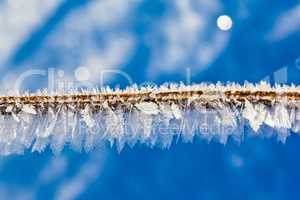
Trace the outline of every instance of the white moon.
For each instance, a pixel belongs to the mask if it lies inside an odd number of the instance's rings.
[[[226,31],[230,30],[231,29],[233,24],[232,20],[229,16],[225,15],[222,15],[218,17],[217,20],[217,25],[221,30]]]

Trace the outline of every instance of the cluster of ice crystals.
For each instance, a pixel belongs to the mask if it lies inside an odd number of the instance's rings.
[[[141,100],[133,103],[125,102],[112,106],[106,101],[95,107],[93,99],[78,107],[77,103],[54,102],[39,106],[18,102],[5,106],[5,112],[0,114],[0,155],[20,154],[27,150],[41,152],[46,148],[50,147],[54,153],[59,153],[68,144],[72,149],[89,151],[107,144],[115,146],[120,152],[125,145],[132,147],[137,143],[147,145],[151,147],[156,146],[163,148],[169,148],[174,140],[192,141],[196,136],[208,141],[215,140],[225,145],[229,138],[240,141],[247,126],[252,129],[251,134],[264,136],[264,132],[260,131],[262,126],[268,126],[275,130],[278,140],[284,142],[291,132],[300,133],[300,102],[283,98],[276,99],[268,104],[262,101],[253,101],[246,99],[238,103],[224,95],[226,91],[270,91],[280,94],[286,92],[298,92],[300,88],[293,86],[278,86],[272,87],[265,83],[255,85],[247,83],[243,86],[231,83],[226,86],[219,84],[203,84],[187,86],[183,85],[164,85],[159,88],[152,87],[138,88],[134,86],[122,91],[114,91],[108,88],[101,89],[101,94],[112,94],[124,92],[130,94],[138,92],[149,92],[154,93],[176,91],[203,91],[202,95],[193,95],[186,101],[177,100],[173,101],[145,100]],[[94,90],[89,93],[74,91],[71,94],[99,94],[99,90]]]

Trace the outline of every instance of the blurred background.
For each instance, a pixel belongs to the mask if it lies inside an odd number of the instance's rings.
[[[291,83],[300,84],[300,0],[279,1],[267,0],[263,1],[251,0],[238,1],[230,0],[102,0],[0,0],[0,91],[6,94],[17,89],[32,92],[44,88],[65,91],[73,87],[90,88],[106,85],[122,88],[133,83],[140,85],[159,84],[166,82],[233,82],[244,83],[244,81],[257,82],[265,80],[271,83]],[[216,142],[208,143],[196,139],[193,143],[175,142],[169,150],[152,149],[139,145],[132,149],[127,147],[119,154],[114,147],[87,153],[74,152],[66,147],[60,155],[54,156],[49,148],[42,154],[27,152],[23,155],[0,157],[0,199],[181,199],[299,199],[300,162],[299,149],[300,137],[294,134],[283,145],[275,139],[245,138],[240,145],[230,141],[225,146]]]

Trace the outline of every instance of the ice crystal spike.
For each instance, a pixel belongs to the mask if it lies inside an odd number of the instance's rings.
[[[231,83],[224,85],[220,83],[215,84],[203,84],[187,85],[165,84],[159,87],[145,87],[139,88],[135,85],[122,90],[113,90],[108,87],[89,91],[81,90],[72,90],[66,94],[53,93],[49,94],[45,90],[36,94],[28,94],[16,96],[0,96],[0,155],[20,154],[29,149],[40,152],[49,146],[55,153],[59,153],[66,144],[75,149],[89,151],[106,143],[117,147],[119,152],[126,144],[132,147],[137,143],[168,148],[174,139],[182,138],[183,141],[192,141],[194,137],[199,137],[209,141],[213,139],[225,145],[229,138],[240,140],[244,133],[244,127],[249,127],[253,130],[249,134],[267,136],[262,130],[263,126],[272,127],[279,141],[284,142],[290,133],[300,133],[300,87],[281,85],[271,86],[264,82],[257,84],[246,83],[242,85]]]

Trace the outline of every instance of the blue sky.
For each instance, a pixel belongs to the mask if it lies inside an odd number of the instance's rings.
[[[187,73],[191,73],[189,82],[221,82],[233,81],[237,82],[266,80],[272,83],[299,83],[300,78],[300,3],[296,0],[277,2],[269,0],[264,1],[248,0],[243,1],[195,0],[154,1],[132,0],[125,1],[113,0],[78,0],[74,1],[58,0],[47,1],[31,0],[12,1],[0,0],[0,52],[1,92],[8,93],[13,90],[17,81],[25,72],[34,73],[24,80],[20,89],[32,91],[49,87],[49,78],[53,71],[55,79],[54,89],[59,89],[62,82],[64,87],[98,87],[104,84],[123,87],[131,83],[144,84],[160,84],[166,82],[187,82]],[[0,199],[155,199],[243,199],[278,199],[297,198],[299,194],[297,188],[300,160],[296,155],[300,139],[294,135],[283,145],[274,138],[246,138],[240,145],[231,141],[226,146],[213,142],[209,144],[199,140],[187,144],[180,142],[171,146],[170,150],[152,149],[141,145],[134,148],[126,148],[119,154],[114,147],[88,153],[75,152],[67,148],[59,155],[54,156],[49,149],[40,154],[27,152],[23,155],[0,157]],[[217,25],[217,18],[221,15],[228,15],[233,21],[232,29],[223,32]],[[103,79],[99,77],[105,72]]]

